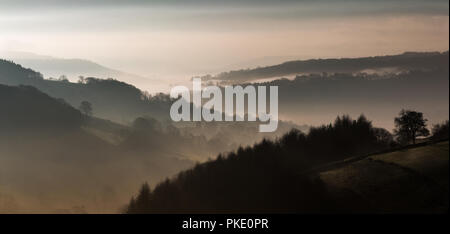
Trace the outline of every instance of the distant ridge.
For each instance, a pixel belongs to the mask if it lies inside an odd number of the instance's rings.
[[[235,82],[245,82],[254,80],[292,75],[306,73],[337,72],[360,72],[369,69],[395,68],[399,70],[424,69],[433,69],[446,63],[448,64],[448,51],[443,52],[407,52],[397,55],[377,56],[373,57],[351,58],[316,59],[289,61],[276,65],[261,67],[253,69],[249,69],[235,70],[227,72],[223,72],[215,76],[203,76],[204,79]]]
[[[45,78],[58,78],[63,75],[72,81],[78,81],[79,76],[90,77],[96,77],[105,79],[112,78],[129,83],[138,87],[143,90],[150,90],[152,87],[148,85],[154,80],[138,75],[130,73],[107,67],[92,61],[86,59],[72,58],[59,58],[45,55],[41,55],[27,52],[7,51],[0,51],[0,58],[2,58],[13,61],[22,65],[41,72]]]
[[[32,86],[54,98],[63,99],[72,106],[78,107],[82,101],[89,101],[93,106],[95,116],[108,119],[122,123],[128,123],[138,117],[145,115],[150,115],[159,119],[167,118],[168,109],[171,103],[167,95],[149,96],[144,93],[133,85],[113,79],[100,79],[93,77],[87,77],[81,82],[70,82],[66,80],[52,80],[44,79],[41,73],[32,70],[10,61],[0,59],[0,84],[15,86],[23,85]]]

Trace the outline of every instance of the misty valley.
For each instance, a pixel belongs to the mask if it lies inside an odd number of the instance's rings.
[[[172,120],[176,122],[181,121],[204,121],[208,122],[215,121],[250,121],[269,122],[266,126],[262,124],[258,127],[260,132],[275,132],[278,126],[278,86],[270,86],[269,106],[267,103],[266,86],[253,87],[252,85],[248,85],[244,88],[239,85],[224,87],[225,95],[222,94],[222,90],[217,86],[208,86],[202,89],[201,84],[201,79],[193,78],[192,101],[190,91],[187,87],[181,86],[177,86],[172,89],[170,94],[172,98],[180,98],[173,103],[170,109],[170,116]],[[204,98],[208,100],[206,103],[202,104]],[[192,108],[192,119],[191,116],[191,106]],[[244,110],[247,105],[247,111]]]
[[[225,72],[212,76],[203,76],[201,85],[215,87],[218,94],[226,93],[227,87],[239,85],[242,90],[255,86],[264,88],[277,87],[278,109],[272,107],[272,91],[267,100],[256,102],[256,92],[237,98],[247,105],[222,100],[222,95],[203,95],[190,98],[191,90],[185,88],[184,99],[168,93],[149,93],[123,81],[100,77],[80,77],[78,82],[45,78],[38,70],[31,69],[9,60],[0,60],[0,213],[307,213],[442,213],[448,211],[448,170],[449,56],[447,52],[406,53],[395,55],[360,58],[293,61],[271,66]],[[224,120],[255,119],[265,107],[278,123],[272,131],[260,131],[261,125],[267,124],[268,118],[257,121],[217,121]],[[183,119],[190,120],[205,118],[209,121],[177,121]],[[175,121],[171,117],[172,112],[182,116]],[[231,102],[229,113],[221,107]],[[190,110],[180,114],[179,107]]]

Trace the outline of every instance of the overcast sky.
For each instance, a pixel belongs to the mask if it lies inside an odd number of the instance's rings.
[[[439,51],[448,50],[449,38],[449,1],[401,0],[378,1],[326,0],[321,1],[303,0],[262,1],[238,0],[171,0],[145,1],[141,0],[121,1],[92,0],[70,1],[48,0],[35,1],[15,0],[8,1],[0,0],[0,50],[24,51],[64,58],[84,58],[115,68],[148,76],[169,79],[181,79],[210,72],[217,72],[237,64],[245,66],[255,60],[265,57],[291,58],[350,57],[399,53],[406,51]]]

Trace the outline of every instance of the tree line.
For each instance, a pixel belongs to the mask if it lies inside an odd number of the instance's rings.
[[[346,198],[349,202],[338,201],[327,191],[318,177],[300,173],[306,170],[325,163],[384,150],[403,144],[415,143],[415,137],[428,135],[426,128],[426,120],[420,112],[401,110],[399,117],[395,119],[396,129],[393,136],[387,130],[373,127],[371,122],[363,114],[355,120],[346,115],[337,117],[334,123],[313,128],[307,133],[294,129],[275,141],[264,140],[251,147],[240,147],[236,152],[232,152],[226,155],[219,155],[215,160],[200,164],[189,170],[181,172],[174,179],[167,179],[155,186],[153,190],[145,182],[137,195],[132,197],[124,212],[129,213],[206,213],[210,212],[221,213],[249,212],[253,213],[302,212],[340,211],[360,209],[364,207],[364,202],[360,201],[355,197]],[[448,139],[448,121],[433,127],[433,134],[431,138],[437,140]]]

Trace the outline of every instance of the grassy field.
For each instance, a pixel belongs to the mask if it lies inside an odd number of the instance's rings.
[[[441,213],[448,212],[449,168],[449,141],[435,144],[388,153],[375,155],[328,170],[320,173],[320,177],[324,182],[328,189],[339,196],[352,200],[357,212],[402,213]]]

